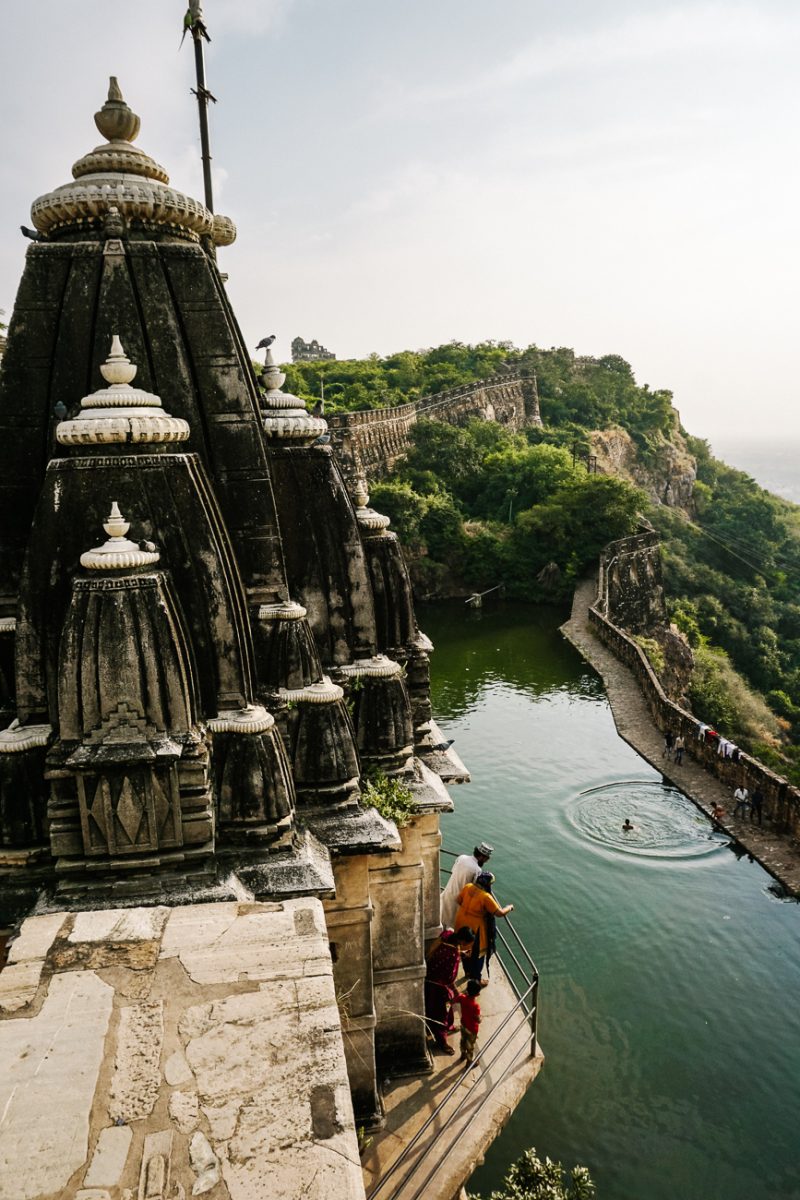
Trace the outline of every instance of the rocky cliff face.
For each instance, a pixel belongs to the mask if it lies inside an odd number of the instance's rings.
[[[590,435],[591,451],[597,458],[598,469],[603,473],[613,474],[628,480],[645,491],[653,502],[680,509],[693,516],[693,490],[696,479],[696,461],[689,451],[681,431],[678,413],[674,409],[675,425],[669,436],[659,435],[649,462],[645,462],[631,435],[619,426],[596,431]]]

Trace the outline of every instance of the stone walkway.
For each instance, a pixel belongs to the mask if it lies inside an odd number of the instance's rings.
[[[596,582],[592,579],[583,582],[576,588],[571,617],[560,630],[603,678],[618,733],[671,784],[679,789],[710,817],[713,803],[722,804],[727,816],[716,823],[786,888],[794,897],[800,897],[800,848],[797,843],[774,832],[765,814],[763,828],[732,816],[734,804],[730,789],[691,757],[691,744],[687,748],[681,767],[663,758],[663,734],[654,723],[636,677],[601,641],[589,624],[588,611],[596,596]]]
[[[434,1052],[432,1074],[397,1079],[384,1086],[386,1122],[362,1157],[366,1194],[379,1200],[452,1200],[483,1158],[483,1154],[497,1136],[544,1062],[540,1050],[532,1057],[530,1027],[515,1014],[490,1046],[489,1041],[513,1008],[517,1000],[504,973],[494,959],[490,985],[480,996],[482,1016],[478,1048],[486,1047],[485,1059],[470,1071],[457,1063],[459,1042],[457,1033],[450,1039],[457,1052],[453,1058]],[[457,1082],[453,1095],[396,1172],[380,1186],[387,1173]]]

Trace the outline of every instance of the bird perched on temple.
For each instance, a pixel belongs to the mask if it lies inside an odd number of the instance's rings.
[[[43,239],[40,233],[21,224],[20,229],[23,236],[33,241],[38,241]]]
[[[187,32],[197,29],[207,42],[211,41],[210,37],[204,23],[203,16],[202,4],[201,0],[189,0],[189,5],[183,19],[183,31],[179,50],[182,45]]]
[[[257,344],[256,349],[268,349],[276,339],[276,335],[269,335],[269,336],[262,338],[260,342]]]
[[[53,412],[58,421],[63,421],[67,414],[67,409],[63,402],[60,400],[54,405]]]
[[[433,745],[432,745],[431,749],[438,752],[446,752],[454,743],[454,739],[449,739],[447,741]]]

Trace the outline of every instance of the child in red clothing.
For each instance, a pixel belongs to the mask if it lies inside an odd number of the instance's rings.
[[[471,1065],[473,1061],[481,1017],[480,1012],[480,1006],[477,999],[481,991],[481,983],[476,980],[468,980],[466,992],[458,994],[453,1003],[461,1005],[461,1055],[459,1060]]]

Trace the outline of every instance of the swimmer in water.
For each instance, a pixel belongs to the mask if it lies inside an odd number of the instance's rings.
[[[623,832],[627,832],[634,831],[636,828],[627,817],[622,827]]]

